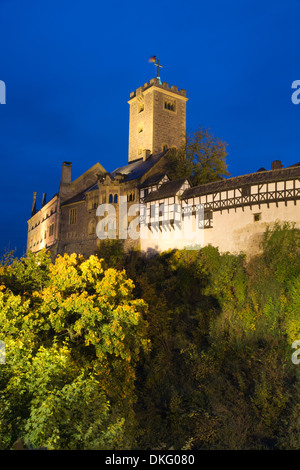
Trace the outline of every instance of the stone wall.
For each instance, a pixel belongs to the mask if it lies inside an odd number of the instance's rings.
[[[186,90],[179,90],[174,86],[169,87],[165,82],[160,86],[158,79],[152,79],[149,84],[147,83],[131,94],[130,105],[129,128],[129,145],[128,158],[129,162],[142,157],[143,150],[149,150],[151,154],[155,155],[161,153],[164,147],[170,148],[175,147],[179,148],[184,143],[186,128]]]
[[[49,248],[56,243],[57,237],[57,231],[59,223],[59,197],[56,195],[30,218],[28,222],[27,251],[37,252],[44,248]]]

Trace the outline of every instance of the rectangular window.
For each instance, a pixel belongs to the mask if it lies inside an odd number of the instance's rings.
[[[204,220],[212,220],[213,218],[213,212],[210,210],[204,210]]]
[[[69,215],[69,224],[76,224],[77,220],[77,213],[76,208],[72,208],[71,210],[70,208]]]
[[[53,236],[54,232],[54,224],[51,224],[49,228],[49,236]]]
[[[250,196],[250,186],[246,186],[242,187],[242,195],[243,197]]]
[[[261,219],[261,213],[255,213],[257,214],[253,214],[254,218],[254,222],[260,221]]]

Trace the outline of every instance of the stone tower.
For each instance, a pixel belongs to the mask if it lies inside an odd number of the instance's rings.
[[[129,131],[129,148],[128,161],[131,162],[140,158],[147,154],[157,155],[167,148],[177,147],[178,148],[184,143],[186,131],[186,90],[180,90],[175,86],[170,86],[164,82],[161,84],[159,79],[154,78],[130,94],[130,99],[128,102],[130,106]]]

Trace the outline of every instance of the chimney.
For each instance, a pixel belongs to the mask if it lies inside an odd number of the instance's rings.
[[[71,182],[71,168],[72,164],[73,163],[64,161],[62,165],[61,180],[60,182],[59,193],[65,195],[65,193],[69,186]]]
[[[271,169],[274,170],[280,169],[284,166],[280,163],[282,162],[278,160],[276,160],[272,162]]]
[[[149,157],[151,155],[151,151],[147,149],[143,150],[143,161],[146,161]]]
[[[46,193],[43,193],[42,202],[42,208],[46,203]]]
[[[72,164],[73,163],[64,161],[62,165],[61,182],[61,184],[70,184],[71,182],[71,168]]]
[[[32,207],[31,216],[33,216],[36,212],[36,204],[37,192],[33,192],[33,200]]]

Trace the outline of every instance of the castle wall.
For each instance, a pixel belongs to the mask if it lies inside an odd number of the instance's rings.
[[[260,207],[257,205],[242,207],[236,209],[229,209],[229,211],[215,212],[213,215],[213,228],[204,229],[204,246],[210,244],[219,248],[221,252],[227,252],[236,253],[245,252],[248,256],[252,256],[261,252],[260,243],[264,233],[268,225],[273,225],[276,221],[296,223],[296,227],[300,228],[300,214],[299,207],[300,201],[297,201],[295,206],[294,201],[288,201],[286,205],[284,201],[277,203],[264,204]],[[259,215],[259,220],[255,221],[255,215]]]
[[[29,219],[28,224],[27,251],[37,252],[44,248],[49,248],[56,243],[57,237],[57,229],[59,224],[58,215],[58,196],[55,196]]]
[[[97,248],[96,223],[96,207],[92,207],[84,200],[79,202],[61,206],[61,218],[59,238],[58,253],[61,254],[68,253],[66,254],[79,253],[86,257],[96,253]]]
[[[213,215],[213,227],[200,229],[202,233],[196,238],[191,238],[191,241],[187,240],[180,229],[176,235],[173,225],[166,231],[153,229],[147,233],[147,239],[141,239],[140,247],[142,251],[152,253],[165,251],[170,249],[199,248],[199,241],[201,241],[201,246],[211,245],[219,248],[220,252],[244,253],[248,256],[252,256],[261,252],[260,244],[264,233],[268,225],[273,225],[276,221],[281,222],[290,222],[295,224],[300,230],[300,214],[299,207],[300,201],[295,207],[294,202],[289,201],[286,206],[284,202],[278,203],[278,208],[275,203],[260,208],[257,206],[232,209],[228,211],[216,212]],[[259,214],[261,218],[258,221],[254,221],[254,214]]]
[[[175,218],[168,237],[162,227],[158,230],[151,227],[147,229],[146,236],[141,238],[141,250],[146,252],[161,251],[176,248],[181,249],[191,245],[198,246],[200,241],[201,246],[212,245],[219,248],[220,252],[238,253],[243,252],[250,256],[257,254],[261,251],[260,243],[268,225],[272,226],[276,222],[286,222],[295,223],[296,227],[300,228],[300,213],[299,209],[300,199],[300,179],[277,181],[252,185],[245,189],[237,187],[233,189],[208,193],[181,201],[179,204],[182,221],[185,217],[184,210],[189,211],[193,219],[193,232],[196,232],[196,225],[198,221],[196,210],[200,205],[204,208],[205,218],[197,237],[194,237],[194,243],[188,240],[184,232],[184,224],[176,235],[176,229]],[[157,204],[167,203],[163,200],[157,200]],[[152,233],[156,234],[156,238],[152,239]],[[148,211],[151,206],[148,202]],[[147,223],[151,222],[148,216]]]

